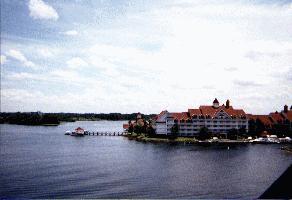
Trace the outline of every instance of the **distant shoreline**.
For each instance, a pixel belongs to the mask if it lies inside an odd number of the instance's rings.
[[[127,121],[125,120],[109,120],[99,119],[95,120],[91,119],[93,120],[84,120],[68,121],[60,121],[60,123],[58,124],[45,124],[47,123],[43,124],[25,124],[15,123],[3,122],[5,123],[1,122],[0,124],[16,125],[29,126],[58,126],[65,123],[72,123],[79,122],[94,121]]]
[[[98,121],[102,120],[117,121],[127,121],[136,119],[137,113],[126,114],[116,113],[107,113],[109,114],[101,113],[97,114],[93,113],[86,113],[82,114],[78,113],[53,113],[31,112],[16,112],[12,113],[2,112],[0,114],[0,125],[5,123],[9,124],[26,125],[33,125],[31,126],[40,125],[58,125],[61,123],[65,122],[88,121]],[[147,119],[149,119],[156,115],[151,114],[149,115],[142,115]]]

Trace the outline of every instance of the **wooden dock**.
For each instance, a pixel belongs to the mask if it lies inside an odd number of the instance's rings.
[[[84,135],[93,136],[123,136],[128,134],[125,132],[89,132],[86,134]]]

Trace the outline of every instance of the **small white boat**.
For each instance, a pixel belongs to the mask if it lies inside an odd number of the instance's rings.
[[[208,142],[214,143],[215,142],[219,142],[219,141],[218,137],[213,137],[213,138],[208,140]]]
[[[283,138],[279,138],[280,143],[292,143],[292,139],[290,137],[287,137]]]
[[[257,138],[251,141],[252,143],[256,143],[263,144],[268,143],[268,139],[266,138],[258,137],[260,138]]]
[[[280,142],[279,138],[275,135],[270,135],[269,137],[268,135],[268,139],[267,137],[268,142],[273,143],[280,143]]]
[[[67,131],[66,130],[65,135],[71,135],[71,131]]]

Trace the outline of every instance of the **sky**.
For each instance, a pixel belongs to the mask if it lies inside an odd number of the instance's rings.
[[[229,98],[233,107],[244,109],[246,113],[263,114],[282,110],[284,105],[292,106],[292,1],[258,0],[253,1],[203,0],[193,1],[187,0],[20,0],[0,0],[1,6],[1,112],[29,111],[56,112],[106,113],[114,112],[129,113],[137,112],[147,113],[158,113],[163,110],[174,112],[181,112],[204,105],[211,105],[216,96],[222,105]]]

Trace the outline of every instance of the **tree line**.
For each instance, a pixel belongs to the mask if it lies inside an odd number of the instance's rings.
[[[0,115],[0,123],[4,123],[24,125],[59,125],[61,121],[62,122],[72,122],[80,120],[94,121],[97,120],[111,120],[115,121],[122,120],[132,120],[136,119],[136,117],[137,113],[128,114],[114,113],[98,113],[100,114],[92,113],[52,113],[30,112],[17,112],[11,113],[5,112],[1,112]],[[151,115],[142,115],[145,119],[149,119],[155,116],[154,114],[149,114]]]

